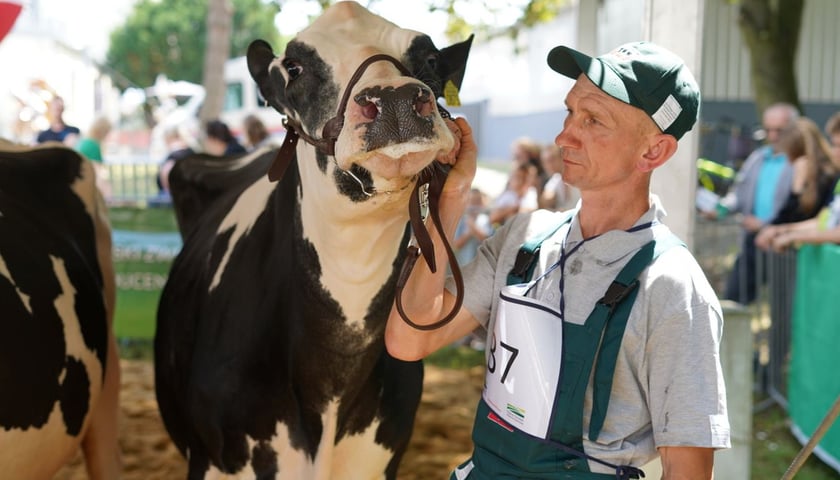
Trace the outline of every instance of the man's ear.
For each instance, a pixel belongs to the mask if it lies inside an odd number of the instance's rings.
[[[651,136],[647,148],[643,153],[638,164],[639,169],[644,172],[650,172],[657,168],[666,162],[676,151],[678,143],[675,137],[671,135],[659,133]]]

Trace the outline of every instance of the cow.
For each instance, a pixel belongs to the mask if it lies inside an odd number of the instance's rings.
[[[115,283],[111,252],[111,233],[105,204],[97,187],[93,164],[77,153],[58,144],[35,148],[0,141],[0,474],[2,478],[35,480],[51,478],[82,447],[90,479],[118,479],[120,468],[117,431],[119,383],[119,361],[112,324],[115,301]]]
[[[284,147],[227,159],[201,154],[177,162],[170,175],[173,203],[184,243],[170,270],[159,304],[155,341],[156,392],[161,416],[171,437],[188,462],[188,478],[324,479],[394,479],[409,440],[422,389],[423,370],[420,362],[401,362],[389,356],[384,346],[384,329],[409,238],[409,200],[419,173],[453,150],[457,142],[435,99],[460,86],[472,37],[439,51],[427,35],[400,28],[352,2],[335,3],[290,42],[279,57],[265,41],[253,41],[246,56],[250,71],[266,101],[287,118],[288,130]],[[334,132],[334,145],[324,146],[323,131]],[[292,155],[285,173],[275,169]],[[307,141],[295,144],[298,134]]]

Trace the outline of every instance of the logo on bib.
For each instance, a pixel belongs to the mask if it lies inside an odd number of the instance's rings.
[[[506,409],[508,413],[508,418],[509,418],[521,424],[525,418],[525,410],[512,404],[508,403],[507,402]]]

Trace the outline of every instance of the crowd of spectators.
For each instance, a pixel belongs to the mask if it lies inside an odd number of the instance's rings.
[[[756,239],[756,245],[763,250],[783,251],[788,248],[802,244],[840,243],[840,111],[828,119],[825,128],[826,138],[822,136],[815,123],[807,119],[801,119],[796,128],[789,132],[791,157],[797,156],[795,162],[801,163],[809,178],[798,197],[798,201],[808,213],[804,218],[772,224],[761,230]]]
[[[763,282],[756,266],[767,251],[780,252],[803,243],[840,243],[840,111],[828,119],[823,133],[814,121],[801,115],[792,104],[779,103],[770,106],[763,112],[762,123],[766,136],[764,144],[751,153],[737,174],[734,185],[713,211],[701,212],[707,217],[718,218],[737,213],[742,230],[740,249],[726,283],[723,298],[747,305],[756,299],[758,286]]]

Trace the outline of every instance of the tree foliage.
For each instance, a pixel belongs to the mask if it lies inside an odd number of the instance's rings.
[[[429,0],[429,11],[442,11],[447,13],[449,18],[445,34],[452,40],[460,40],[474,33],[480,38],[487,39],[503,36],[517,38],[519,33],[541,23],[550,21],[556,17],[562,8],[570,4],[569,0],[529,0],[525,2],[520,2],[519,15],[512,19],[503,19],[500,12],[507,9],[508,5],[490,0]],[[478,7],[489,14],[488,17],[497,18],[499,22],[488,22],[470,23],[464,15],[464,7],[468,5],[473,9]]]
[[[750,63],[751,79],[755,93],[756,108],[760,116],[766,107],[776,102],[787,102],[801,109],[795,73],[795,64],[799,41],[804,5],[804,0],[740,0],[738,23],[745,43],[750,53]]]
[[[172,79],[201,83],[207,39],[208,2],[204,0],[139,0],[124,25],[111,33],[110,44],[106,57],[108,66],[124,75],[135,85],[148,86],[153,84],[158,74],[163,74]],[[263,38],[275,45],[279,44],[279,35],[274,24],[274,17],[279,10],[278,3],[266,3],[260,0],[232,0],[233,10],[230,50],[230,56],[244,55],[252,39]]]

